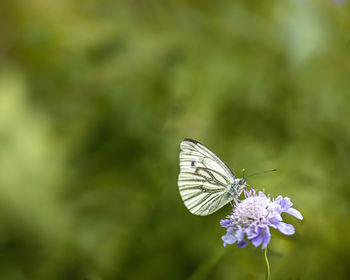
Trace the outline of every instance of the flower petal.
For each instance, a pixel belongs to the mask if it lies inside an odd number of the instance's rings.
[[[264,236],[264,240],[262,245],[262,249],[263,249],[267,246],[271,239],[271,235],[268,227],[267,229]]]
[[[235,232],[235,236],[238,241],[243,240],[245,235],[245,231],[241,229],[240,229]]]
[[[261,191],[259,191],[258,196],[261,197],[266,197],[265,193]]]
[[[259,235],[251,240],[252,244],[256,247],[260,245],[263,241],[264,237],[263,239],[263,235],[259,234],[261,235]]]
[[[220,225],[223,227],[227,227],[231,225],[231,220],[227,219],[222,220],[220,221]]]
[[[295,233],[295,229],[293,225],[284,223],[285,222],[281,222],[277,225],[277,229],[282,233],[286,235],[291,235]]]
[[[281,200],[283,200],[283,198],[280,194],[276,199],[273,200],[277,203],[280,203]]]
[[[244,240],[240,240],[237,244],[238,247],[241,248],[245,247],[249,242]]]
[[[290,199],[291,198],[286,197],[284,198],[280,201],[280,204],[283,212],[287,211],[293,204]]]
[[[297,218],[298,219],[302,220],[303,218],[302,214],[296,209],[294,208],[290,208],[286,211],[285,212]]]
[[[232,244],[236,242],[237,240],[234,235],[233,235],[229,233],[225,234],[223,237],[222,235],[222,239],[224,243],[224,247],[228,244]]]
[[[252,239],[256,237],[258,234],[257,226],[255,225],[251,225],[248,229],[247,228],[245,232],[246,234],[248,239]]]
[[[283,220],[280,214],[276,213],[275,214],[275,215],[269,218],[269,222],[274,225],[276,225],[281,221]]]

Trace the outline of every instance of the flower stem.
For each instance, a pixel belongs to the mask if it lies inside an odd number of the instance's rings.
[[[270,267],[269,262],[267,256],[267,247],[265,247],[264,252],[264,257],[266,269],[266,275],[265,279],[268,280],[270,279]]]

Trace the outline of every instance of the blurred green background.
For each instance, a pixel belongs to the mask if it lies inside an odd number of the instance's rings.
[[[91,279],[265,279],[262,250],[251,245],[241,250],[235,245],[224,248],[220,237],[226,232],[218,223],[232,210],[227,206],[206,218],[190,214],[183,205],[177,187],[179,144],[185,136],[198,140],[215,152],[241,177],[243,167],[249,173],[277,167],[278,172],[249,178],[250,184],[271,194],[289,196],[304,216],[303,222],[285,214],[285,219],[296,226],[296,235],[286,237],[274,230],[269,250],[273,279],[350,279],[350,187],[350,31],[349,4],[329,1],[211,1],[207,0],[123,1],[101,0],[73,1],[13,0],[0,3],[0,275],[0,279]]]

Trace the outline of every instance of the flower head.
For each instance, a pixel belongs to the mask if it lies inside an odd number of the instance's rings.
[[[290,199],[291,198],[279,196],[273,200],[260,191],[257,195],[256,190],[252,189],[249,191],[244,190],[245,199],[237,203],[233,209],[232,214],[220,222],[221,226],[226,227],[227,233],[221,238],[224,242],[224,246],[235,243],[237,241],[238,248],[243,248],[251,241],[254,246],[256,247],[262,244],[262,250],[266,247],[271,238],[270,227],[278,229],[282,233],[286,235],[291,235],[295,233],[293,225],[284,223],[280,213],[285,212],[301,220],[304,218],[299,211],[290,207],[293,205]]]

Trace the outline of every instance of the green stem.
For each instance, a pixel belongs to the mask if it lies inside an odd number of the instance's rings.
[[[266,275],[265,279],[268,280],[270,279],[270,267],[269,262],[267,256],[267,247],[265,247],[264,252],[264,257],[266,269]]]

